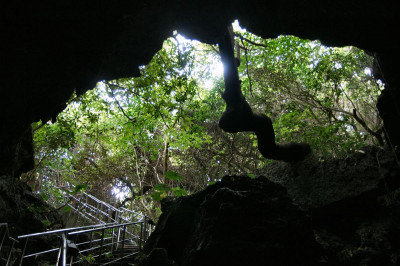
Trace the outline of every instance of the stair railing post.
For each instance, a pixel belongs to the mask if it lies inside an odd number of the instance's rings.
[[[60,265],[59,264],[62,251],[62,245],[61,245],[58,252],[56,266]]]
[[[140,229],[139,244],[139,250],[142,250],[142,245],[143,231],[143,222],[140,222]]]
[[[87,212],[91,211],[89,210],[91,209],[87,210],[88,206],[88,198],[86,193],[85,193],[80,197],[84,197],[85,205],[84,203],[85,208],[85,211]]]
[[[100,216],[99,213],[100,215],[99,210],[99,204],[97,201],[96,206],[96,218],[100,219]]]
[[[7,234],[6,227],[4,226],[4,234],[0,243],[0,251],[1,251],[3,243],[4,242],[6,235]],[[2,230],[0,232],[3,231],[3,229],[1,229],[1,228],[3,228],[3,227],[0,227],[0,230]],[[1,235],[1,234],[0,234]]]
[[[147,239],[148,227],[147,228],[148,224],[148,218],[149,217],[145,216],[144,223],[144,234],[143,239],[144,241],[142,242],[146,243]]]
[[[121,226],[118,226],[118,232],[117,239],[116,248],[115,250],[119,249],[118,248],[119,242],[120,242],[121,230]],[[121,224],[121,214],[119,214],[119,224]]]
[[[119,215],[119,211],[117,210],[116,209],[115,213],[114,217],[113,217],[116,222],[118,222]]]
[[[112,228],[111,237],[112,235],[111,239],[112,243],[111,241],[111,254],[113,252],[114,248],[114,242],[115,228],[114,227]]]
[[[22,266],[23,261],[25,254],[28,241],[28,238],[26,238],[24,245],[22,254],[21,255],[20,264],[18,265]]]
[[[100,204],[99,213],[99,218],[103,221],[104,221],[103,206],[103,204],[102,203],[98,203]],[[100,218],[101,217],[103,218]]]
[[[122,246],[122,250],[124,250],[125,239],[126,229],[126,223],[123,227],[123,235]]]
[[[62,266],[66,266],[67,260],[66,262],[67,258],[67,239],[65,233],[62,233],[62,242],[63,240],[62,247]]]
[[[101,264],[102,256],[103,252],[104,238],[105,233],[105,229],[103,227],[102,231],[100,244],[99,255],[99,264]]]
[[[74,197],[74,198],[77,202],[76,201],[77,206],[76,206],[79,212],[83,213],[86,208],[85,200],[83,195],[77,196],[79,195],[75,195],[79,198]]]
[[[91,231],[90,234],[90,239],[89,248],[92,248],[93,236],[93,231]]]
[[[12,240],[12,243],[9,253],[7,260],[6,265],[9,265],[9,263],[11,259],[13,253],[15,242],[16,241]]]

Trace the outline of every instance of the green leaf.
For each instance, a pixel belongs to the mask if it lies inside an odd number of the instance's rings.
[[[48,200],[48,194],[47,196],[44,192],[40,192],[39,194],[45,202],[46,201]]]
[[[171,190],[171,189],[168,185],[164,184],[157,184],[153,186],[153,189],[158,192],[166,192]]]
[[[65,205],[62,209],[63,212],[66,213],[72,210],[72,207],[68,205]]]
[[[75,186],[74,190],[69,193],[71,194],[75,194],[83,192],[86,190],[88,186],[83,184],[79,184]]]
[[[173,194],[174,196],[179,197],[183,196],[187,196],[187,194],[188,194],[186,190],[179,187],[174,187],[173,189],[172,187]]]
[[[178,174],[177,172],[169,171],[165,174],[165,177],[170,180],[183,180],[183,177]]]
[[[256,178],[255,177],[255,175],[250,173],[246,175],[248,175],[248,177],[250,177],[252,179]]]
[[[154,192],[153,194],[152,192],[151,198],[156,201],[160,201],[163,197],[161,197],[162,193],[163,192]]]
[[[47,226],[51,225],[51,222],[48,220],[43,220],[41,221],[43,225]]]

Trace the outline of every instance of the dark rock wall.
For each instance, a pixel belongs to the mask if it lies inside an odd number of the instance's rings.
[[[367,147],[342,159],[332,158],[316,158],[310,155],[303,163],[289,165],[278,162],[274,162],[259,172],[275,182],[282,184],[287,190],[294,203],[310,213],[317,242],[321,245],[329,265],[396,265],[400,264],[399,241],[399,201],[400,169],[390,150],[373,147]]]
[[[29,187],[25,184],[11,176],[0,176],[0,222],[8,222],[11,235],[14,236],[43,231],[47,228],[62,227],[62,223],[61,219],[56,211],[42,200],[32,193]]]
[[[174,262],[181,266],[214,265],[316,265],[320,257],[320,249],[314,238],[310,217],[293,204],[291,200],[287,195],[285,188],[262,177],[253,180],[247,177],[226,176],[221,181],[199,193],[170,202],[163,201],[163,211],[156,228],[150,237],[145,248],[145,253],[150,254],[155,250],[164,249],[171,264]],[[150,265],[146,259],[141,265]],[[168,263],[159,265],[170,265]]]
[[[374,148],[366,148],[361,151],[340,159],[326,159],[309,156],[301,163],[273,162],[260,172],[263,176],[253,179],[248,177],[227,176],[215,184],[198,193],[173,200],[167,199],[162,201],[163,210],[156,227],[146,244],[140,266],[155,265],[151,263],[157,254],[163,254],[163,261],[156,264],[161,266],[174,265],[314,265],[372,265],[400,265],[400,194],[398,189],[400,182],[400,169],[390,150]]]
[[[376,201],[376,195],[381,195],[389,193],[400,186],[399,167],[391,152],[385,149],[374,147],[364,147],[364,148],[343,158],[322,158],[312,155],[308,156],[304,161],[291,164],[286,164],[278,161],[270,164],[263,169],[260,169],[258,174],[267,176],[269,180],[281,184],[288,189],[288,193],[295,203],[303,209],[316,209],[333,204],[338,204],[342,199],[346,199],[346,204],[337,210],[343,211],[349,205],[350,199],[354,199],[354,204],[360,203],[370,208]],[[368,202],[367,199],[373,200]]]
[[[65,103],[75,89],[80,94],[93,87],[98,80],[135,76],[139,74],[137,66],[147,63],[153,55],[161,46],[164,39],[177,29],[188,37],[197,39],[204,42],[215,43],[227,24],[238,18],[243,26],[249,30],[265,38],[275,37],[279,34],[293,34],[304,38],[319,39],[328,45],[340,46],[345,45],[354,45],[377,54],[380,67],[376,73],[384,77],[391,95],[397,94],[386,107],[387,100],[382,100],[382,115],[388,128],[388,134],[394,145],[400,144],[399,127],[396,123],[399,117],[398,74],[392,63],[398,62],[399,56],[397,52],[399,41],[396,37],[399,11],[392,1],[384,0],[365,1],[353,0],[319,1],[315,0],[303,1],[288,0],[280,1],[237,0],[233,1],[185,1],[181,0],[129,1],[88,1],[84,0],[64,1],[45,1],[34,2],[8,1],[1,4],[0,25],[2,40],[0,53],[2,89],[0,101],[0,174],[10,174],[16,176],[28,169],[34,159],[24,156],[29,153],[27,149],[20,149],[21,138],[26,138],[30,122],[54,118],[65,107]]]

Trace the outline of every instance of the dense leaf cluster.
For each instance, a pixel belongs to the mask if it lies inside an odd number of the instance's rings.
[[[221,93],[224,87],[222,75],[215,74],[215,66],[219,60],[218,50],[211,46],[186,40],[178,34],[164,42],[163,47],[148,65],[141,67],[141,77],[99,82],[95,89],[79,97],[74,96],[65,111],[58,116],[56,123],[37,123],[33,124],[36,156],[36,168],[22,177],[37,191],[54,203],[61,203],[64,191],[74,191],[78,188],[84,188],[101,199],[130,207],[143,212],[156,219],[158,213],[158,201],[168,195],[183,196],[201,189],[226,174],[251,173],[268,163],[257,151],[255,135],[249,133],[227,134],[218,129],[218,120],[224,109]],[[383,145],[382,124],[375,107],[375,101],[380,89],[380,83],[371,76],[371,58],[362,51],[353,47],[335,48],[326,47],[315,41],[309,41],[290,36],[282,36],[272,40],[264,40],[241,29],[236,32],[236,40],[240,46],[241,62],[239,69],[244,95],[254,110],[268,115],[273,118],[277,142],[297,141],[310,143],[314,152],[321,155],[340,156],[365,144]],[[115,194],[121,196],[118,203]]]

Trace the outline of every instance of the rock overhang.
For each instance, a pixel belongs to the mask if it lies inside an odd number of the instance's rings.
[[[65,104],[74,91],[80,94],[94,87],[97,81],[139,75],[138,66],[146,64],[161,47],[163,42],[175,29],[187,37],[208,43],[216,43],[227,25],[237,18],[243,27],[264,38],[273,38],[281,34],[290,34],[309,39],[320,39],[325,45],[336,46],[353,45],[378,55],[382,75],[388,84],[399,84],[397,72],[394,67],[399,58],[397,50],[400,44],[396,37],[397,25],[399,21],[397,9],[391,1],[296,1],[292,0],[278,1],[224,1],[166,1],[69,1],[9,2],[3,5],[0,26],[3,33],[3,39],[1,56],[3,85],[0,112],[0,143],[1,173],[12,173],[16,175],[30,166],[21,167],[21,157],[29,160],[29,156],[20,156],[19,149],[29,129],[30,123],[41,119],[45,121],[54,117],[65,108]]]

